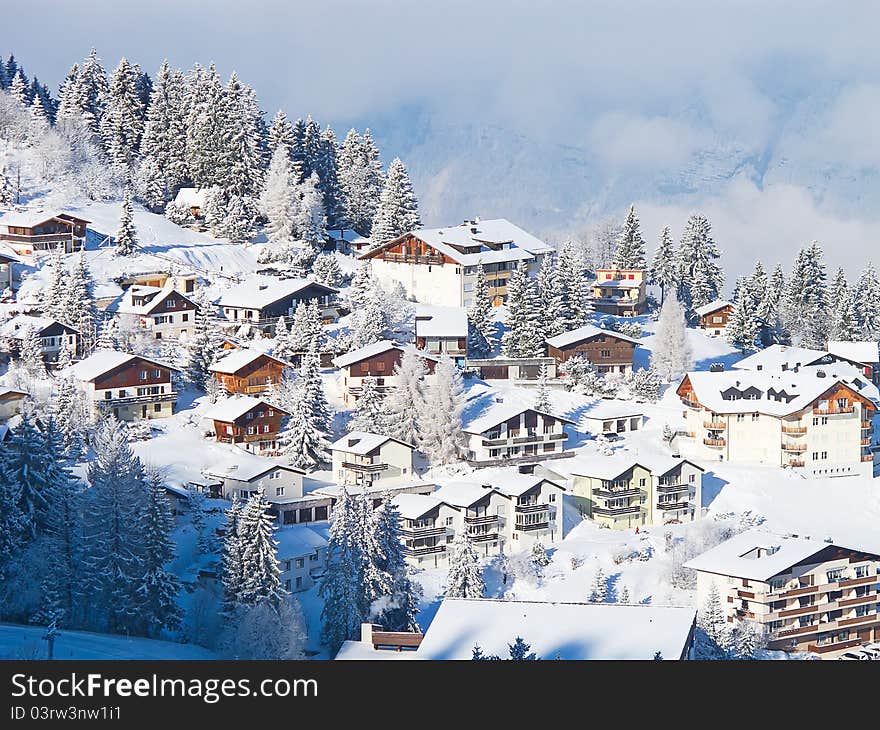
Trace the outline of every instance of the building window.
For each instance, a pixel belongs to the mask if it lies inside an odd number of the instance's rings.
[[[141,370],[143,371],[140,371],[139,376],[141,380],[147,380],[148,374],[149,373],[145,370]]]
[[[296,577],[295,582],[295,588],[297,589],[301,589],[303,584],[303,578],[301,577]]]
[[[295,560],[295,568],[300,569],[304,568],[304,559],[302,558],[298,558],[296,559]]]
[[[276,497],[280,497],[284,495],[285,486],[280,486],[275,488],[275,493]]]
[[[284,586],[285,584],[285,589],[289,591],[291,587],[291,583],[289,579],[287,580],[285,580]]]
[[[162,408],[161,404],[159,403],[155,403],[153,406],[153,411],[156,412],[160,412]]]
[[[611,350],[607,349],[602,349],[600,352],[600,356],[603,358],[607,359],[611,357]]]

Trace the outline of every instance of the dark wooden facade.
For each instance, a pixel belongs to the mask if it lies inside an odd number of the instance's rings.
[[[724,329],[732,316],[733,308],[733,304],[726,304],[711,312],[700,316],[700,327],[707,330],[718,329]]]
[[[132,387],[141,387],[155,385],[171,385],[171,368],[137,357],[130,361],[98,376],[92,381],[96,390]]]
[[[399,364],[402,359],[403,353],[401,349],[393,348],[381,353],[364,359],[346,366],[349,377],[361,378],[366,377],[372,377],[381,378],[391,376],[395,366]],[[428,358],[423,358],[429,374],[433,373],[436,362]]]
[[[561,347],[547,346],[547,355],[562,363],[574,356],[583,355],[601,372],[611,372],[618,368],[631,369],[633,364],[635,343],[618,337],[611,331],[605,331]]]
[[[266,354],[262,354],[248,364],[242,367],[234,373],[225,373],[215,372],[214,374],[219,384],[229,393],[248,394],[267,392],[273,386],[279,383],[286,364]]]
[[[213,419],[214,429],[217,441],[225,443],[242,444],[270,444],[270,448],[274,448],[274,443],[280,430],[282,418],[288,414],[275,406],[261,401],[248,411],[232,421]]]
[[[0,240],[8,242],[17,251],[21,253],[62,248],[69,253],[81,250],[86,234],[87,220],[81,219],[65,214],[47,217],[44,221],[28,226],[3,225],[0,219]]]
[[[195,312],[199,307],[194,302],[176,290],[173,290],[160,301],[158,301],[154,307],[149,309],[147,313],[151,315],[170,314],[189,311]],[[162,296],[158,294],[145,304],[149,307],[150,301],[155,301]]]

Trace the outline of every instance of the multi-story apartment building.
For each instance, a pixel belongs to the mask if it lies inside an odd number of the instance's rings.
[[[6,213],[0,217],[0,240],[18,254],[30,255],[36,252],[57,250],[66,253],[71,253],[81,250],[84,245],[88,221],[66,213],[50,214],[43,211],[27,211],[18,213]]]
[[[438,357],[442,354],[447,354],[458,366],[463,366],[468,352],[468,322],[466,310],[462,308],[446,307],[429,307],[422,305],[417,308],[415,319],[415,347]]]
[[[179,371],[175,367],[151,358],[112,350],[96,350],[88,357],[60,372],[61,376],[70,375],[82,384],[97,414],[111,414],[120,420],[129,420],[164,418],[172,416],[177,398],[172,382],[172,372]]]
[[[688,373],[676,389],[683,405],[684,431],[679,431],[675,440],[682,453],[703,461],[729,461],[734,463],[759,464],[796,469],[809,476],[824,477],[855,475],[873,476],[872,420],[876,412],[878,397],[877,387],[850,365],[838,363],[829,365],[801,367],[790,371],[772,372],[742,370]]]
[[[714,336],[718,336],[722,335],[733,312],[733,304],[725,300],[715,300],[705,305],[694,309],[695,313],[699,319],[699,327]]]
[[[473,302],[478,264],[482,264],[492,301],[497,307],[506,301],[508,278],[521,262],[526,261],[530,274],[536,274],[545,256],[552,255],[553,248],[505,219],[485,220],[474,219],[455,226],[433,229],[418,229],[381,244],[358,257],[370,262],[373,274],[384,287],[390,289],[400,283],[408,295],[422,304],[469,308]]]
[[[35,332],[39,340],[41,353],[45,364],[50,366],[56,364],[63,349],[67,348],[72,358],[76,357],[79,350],[80,334],[78,330],[51,318],[26,315],[16,315],[0,326],[0,338],[5,338],[7,351],[14,355],[20,353],[24,338]]]
[[[557,415],[538,411],[514,399],[504,403],[504,397],[498,396],[485,408],[464,424],[462,429],[466,439],[467,460],[474,465],[490,465],[504,462],[565,457],[571,454],[566,448],[567,435],[564,427],[574,425],[573,421]]]
[[[118,301],[109,305],[107,311],[116,313],[121,321],[138,326],[152,334],[155,339],[174,339],[192,334],[199,305],[172,287],[173,279],[167,279],[164,287],[133,285],[129,287]]]
[[[278,547],[276,553],[281,572],[280,579],[285,588],[292,592],[299,592],[313,587],[326,568],[328,538],[317,529],[304,525],[294,525],[277,530],[273,535]]]
[[[759,530],[751,530],[734,537],[685,563],[685,567],[695,570],[697,575],[697,600],[700,607],[705,606],[713,588],[717,590],[728,622],[747,620],[759,623],[769,632],[769,648],[784,651],[808,651],[826,658],[834,658],[847,649],[880,640],[880,619],[878,615],[880,556],[863,550],[797,536],[781,536]]]
[[[348,405],[353,404],[360,395],[365,377],[374,378],[378,393],[384,393],[395,387],[398,378],[394,375],[394,369],[401,361],[405,351],[415,349],[410,345],[399,345],[389,340],[384,340],[352,351],[332,359],[332,364],[343,372],[344,402]],[[438,358],[424,350],[415,350],[424,361],[428,373],[432,374]]]
[[[414,446],[405,442],[388,436],[372,433],[353,431],[331,444],[333,478],[341,485],[374,485],[412,479],[413,475],[413,458]]]
[[[564,465],[564,474],[570,479],[570,491],[573,503],[581,514],[610,529],[628,529],[646,525],[658,525],[693,521],[701,516],[702,484],[704,469],[688,459],[648,457],[638,457],[626,454],[616,454],[611,456],[579,457]]]
[[[877,341],[828,341],[827,346],[828,352],[832,356],[853,364],[862,369],[865,376],[870,378],[875,385],[880,385],[880,348]]]
[[[222,388],[228,392],[243,395],[265,393],[269,391],[280,382],[285,368],[293,366],[289,363],[259,350],[243,348],[230,350],[209,368]]]
[[[277,406],[263,399],[240,395],[236,395],[215,404],[205,416],[213,422],[213,428],[217,442],[234,444],[248,451],[268,456],[278,451],[278,436],[282,419],[289,414]]]
[[[437,567],[447,563],[447,546],[459,533],[467,534],[480,554],[491,555],[531,548],[537,541],[548,545],[562,539],[562,505],[565,487],[543,475],[521,473],[507,468],[476,471],[479,482],[451,482],[431,494],[399,494],[393,500],[403,519],[404,554],[409,562],[419,567]]]
[[[647,271],[643,269],[623,269],[615,268],[600,269],[596,270],[596,279],[591,285],[594,307],[596,311],[619,316],[636,316],[645,312],[647,308],[647,298],[646,285]]]
[[[625,373],[632,370],[635,349],[638,341],[620,333],[590,325],[587,325],[550,338],[546,340],[547,355],[554,358],[559,364],[575,356],[584,356],[593,364],[600,373]]]

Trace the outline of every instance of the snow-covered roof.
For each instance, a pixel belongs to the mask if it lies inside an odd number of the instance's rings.
[[[519,496],[544,482],[551,482],[564,490],[563,486],[543,475],[537,474],[520,473],[516,467],[493,467],[475,471],[470,477],[471,481],[480,485],[488,485],[503,494],[509,496]]]
[[[754,529],[739,534],[695,557],[685,563],[685,567],[699,571],[765,582],[828,547],[835,544],[803,537],[783,536],[759,529]]]
[[[262,398],[257,398],[245,395],[234,395],[216,403],[205,415],[206,418],[223,422],[232,422],[239,418],[254,408],[260,405],[265,405],[267,409],[274,409],[283,413],[287,412]]]
[[[249,482],[274,469],[280,469],[302,475],[306,474],[304,470],[276,460],[249,454],[242,453],[241,457],[224,469],[204,469],[205,476],[223,479],[228,478],[240,481]]]
[[[68,213],[60,212],[51,213],[44,210],[26,210],[18,212],[7,212],[0,215],[0,225],[4,226],[21,227],[30,228],[62,216],[86,222],[88,221]]]
[[[693,310],[699,316],[705,316],[724,307],[732,306],[732,303],[726,300],[717,299]]]
[[[304,525],[293,525],[280,528],[273,535],[278,544],[277,555],[279,559],[283,560],[310,555],[320,548],[327,547],[328,539],[314,528]]]
[[[604,280],[596,279],[591,282],[590,286],[617,289],[636,289],[641,287],[642,281],[621,279],[612,279]]]
[[[854,362],[866,364],[872,364],[880,362],[880,354],[878,354],[878,341],[858,341],[854,342],[846,341],[828,341],[828,350],[832,355],[846,359]]]
[[[17,389],[6,386],[0,386],[0,398],[5,398],[8,396],[16,396],[25,397],[29,394],[25,391],[22,391]]]
[[[789,370],[823,362],[829,362],[833,360],[827,351],[801,347],[774,344],[734,363],[732,367],[736,369],[748,370],[777,371]]]
[[[463,431],[467,433],[480,434],[526,411],[530,410],[566,423],[573,424],[574,422],[564,417],[551,413],[537,410],[532,406],[526,405],[520,401],[505,398],[503,402],[499,403],[494,401],[474,418],[463,425]]]
[[[628,471],[638,464],[639,460],[633,454],[621,453],[609,455],[579,455],[572,459],[567,460],[565,464],[559,466],[567,474],[608,480],[612,480]]]
[[[480,484],[468,482],[453,482],[439,488],[432,496],[451,505],[458,507],[467,507],[486,497],[494,492],[501,493],[493,487],[488,488]]]
[[[185,299],[189,299],[171,286],[159,287],[136,284],[129,287],[118,300],[107,306],[107,311],[114,311],[126,314],[143,315],[149,314],[169,296],[174,292]],[[145,303],[138,305],[133,304],[134,297],[145,297],[151,296]]]
[[[437,251],[465,266],[475,266],[481,263],[486,264],[504,261],[530,260],[536,255],[550,253],[553,249],[541,240],[505,219],[468,221],[456,226],[430,229],[426,228],[410,231],[411,234],[424,241]],[[480,245],[479,253],[464,254],[457,247],[474,247]],[[507,248],[492,249],[488,244],[499,246],[508,245]],[[364,254],[361,258],[368,258],[373,251]]]
[[[637,344],[638,340],[618,332],[611,330],[600,328],[593,325],[586,325],[579,328],[552,337],[545,340],[548,345],[559,348],[567,346],[602,334],[607,335],[620,340]]]
[[[393,497],[392,502],[397,508],[402,518],[407,519],[417,519],[426,513],[434,509],[444,503],[432,495],[426,495],[406,493],[402,493]]]
[[[346,367],[366,359],[377,356],[390,350],[394,349],[404,352],[408,350],[413,350],[422,358],[436,362],[438,358],[431,354],[420,350],[416,350],[410,345],[400,345],[390,340],[381,340],[381,341],[353,350],[332,359],[332,364],[338,368]]]
[[[588,410],[583,414],[582,418],[600,420],[643,416],[644,410],[635,404],[620,401],[602,400]]]
[[[386,435],[357,431],[352,431],[331,444],[331,450],[360,455],[365,455],[380,447],[389,441],[394,441],[411,449],[415,449],[412,445],[395,438]]]
[[[91,381],[107,372],[138,358],[144,361],[176,372],[178,368],[156,359],[113,350],[99,350],[95,351],[86,358],[64,369],[59,375],[63,376],[70,375],[76,379],[85,382]]]
[[[863,397],[875,402],[880,401],[880,394],[875,386],[855,367],[846,363],[833,363],[825,365],[806,366],[798,369],[778,372],[741,370],[717,372],[701,371],[688,373],[685,377],[689,380],[699,402],[703,407],[720,414],[746,413],[755,412],[778,417],[801,411],[838,383],[848,387]],[[741,392],[751,389],[758,396],[754,399],[742,397],[734,400],[725,400],[722,394],[732,389]]]
[[[541,660],[651,660],[659,651],[665,660],[679,660],[688,648],[696,610],[689,607],[524,601],[445,598],[428,628],[416,654],[418,658],[432,660],[471,660],[474,646],[479,645],[485,655],[508,656],[508,646],[520,636]]]
[[[0,335],[7,337],[18,338],[23,332],[29,328],[33,328],[39,333],[45,330],[55,324],[72,331],[77,332],[75,329],[52,318],[19,314],[4,322],[0,328]]]
[[[341,229],[337,228],[333,229],[327,229],[327,234],[328,238],[337,241],[353,242],[359,240],[368,240],[359,232],[357,230],[346,228]]]
[[[252,363],[259,358],[264,356],[281,364],[286,367],[293,367],[290,363],[258,349],[247,348],[232,350],[209,367],[209,371],[227,374],[233,374]]]
[[[262,309],[282,299],[294,296],[301,291],[311,286],[324,290],[329,294],[336,294],[338,290],[308,279],[282,279],[270,276],[252,275],[244,282],[228,289],[214,302],[221,306],[255,309]]]
[[[374,495],[382,495],[387,492],[392,495],[404,493],[411,489],[434,490],[436,485],[432,482],[418,481],[404,482],[394,479],[392,483],[387,480],[377,480],[369,483],[351,484],[343,486],[335,484],[319,486],[310,490],[309,494],[339,498],[344,490],[350,497],[364,493]]]
[[[4,243],[0,242],[0,263],[9,261],[14,262],[20,263],[22,261],[15,252]]]
[[[420,337],[450,337],[465,338],[468,333],[468,324],[467,313],[464,308],[417,305],[415,315],[415,336]]]
[[[206,191],[201,189],[189,187],[180,189],[175,197],[174,204],[181,207],[202,207],[205,205]]]

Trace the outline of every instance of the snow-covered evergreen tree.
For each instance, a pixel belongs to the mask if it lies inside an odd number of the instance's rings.
[[[683,306],[689,312],[718,298],[723,282],[723,274],[716,261],[720,256],[720,252],[711,235],[711,226],[707,218],[700,214],[692,214],[688,220],[677,253],[679,292]]]
[[[670,382],[687,372],[693,365],[692,350],[687,337],[687,331],[683,311],[674,292],[670,291],[661,310],[650,361],[651,365],[665,382]]]
[[[767,635],[763,625],[754,621],[738,621],[733,630],[729,643],[733,657],[740,660],[748,660],[755,659],[759,650],[766,648],[767,644]]]
[[[874,340],[880,339],[880,280],[872,263],[870,261],[860,275],[856,287],[857,306],[861,330],[861,336],[867,339]]]
[[[310,351],[303,356],[300,377],[296,387],[293,403],[284,406],[290,413],[285,430],[280,435],[283,450],[293,465],[302,468],[313,468],[327,461],[328,447],[327,435],[330,430],[331,417],[323,387],[318,364],[318,352]]]
[[[435,366],[433,377],[427,382],[424,391],[424,404],[417,416],[420,448],[423,453],[427,455],[434,466],[451,464],[460,458],[464,445],[461,418],[464,406],[463,386],[460,371],[444,352]]]
[[[207,300],[198,301],[199,307],[196,313],[193,334],[187,338],[186,346],[189,353],[189,363],[187,367],[187,380],[201,390],[207,391],[208,382],[215,379],[213,373],[209,369],[216,361],[220,353],[221,334],[211,323],[209,319],[210,311]]]
[[[23,369],[31,378],[40,379],[45,378],[47,374],[42,352],[41,339],[37,328],[26,324],[21,335],[19,356],[18,359]]]
[[[820,349],[824,347],[827,340],[829,313],[825,266],[822,260],[823,254],[818,242],[813,241],[810,245],[802,248],[797,255],[789,277],[782,307],[782,317],[784,326],[802,346]]]
[[[315,280],[319,283],[332,287],[340,287],[344,281],[344,277],[338,259],[334,254],[318,256],[313,263],[312,270]]]
[[[558,323],[557,327],[563,333],[580,327],[587,323],[588,316],[591,310],[591,305],[587,297],[585,285],[583,264],[573,242],[569,241],[563,247],[558,258],[558,273],[557,280],[559,289],[555,295],[554,310]]]
[[[480,560],[471,540],[463,531],[458,533],[450,546],[449,563],[446,592],[446,597],[477,598],[483,598],[485,587]]]
[[[399,158],[395,158],[389,166],[372,225],[372,239],[375,245],[394,238],[421,226],[418,210],[418,203],[405,166]]]
[[[365,377],[362,381],[362,388],[360,396],[356,402],[354,412],[348,423],[348,430],[382,434],[387,432],[387,420],[384,394],[379,392],[375,377]]]
[[[413,350],[407,349],[392,371],[397,385],[386,397],[388,435],[410,444],[419,445],[419,414],[423,412],[425,400],[425,377],[427,370],[424,359]]]
[[[590,601],[594,603],[604,603],[607,598],[607,582],[605,574],[602,568],[600,566],[596,572],[594,579],[590,596]]]
[[[288,147],[279,144],[275,149],[267,174],[265,187],[259,201],[260,211],[267,219],[266,233],[270,244],[287,242],[293,239],[298,202],[292,165]]]
[[[147,635],[157,637],[164,630],[173,630],[179,627],[182,612],[176,600],[180,588],[178,578],[168,569],[168,563],[175,557],[175,549],[171,534],[174,524],[172,510],[160,476],[154,472],[146,477],[146,508],[138,524],[143,545],[142,574],[136,590],[138,602],[138,617],[143,624]]]
[[[130,256],[136,253],[137,247],[137,237],[136,230],[133,219],[133,213],[130,189],[126,187],[123,198],[119,227],[116,235],[115,242],[116,246],[115,251],[116,255],[121,256]]]
[[[534,280],[529,276],[527,263],[522,261],[508,279],[507,289],[508,293],[506,305],[508,310],[507,329],[502,338],[502,348],[505,357],[538,357],[543,354],[544,342],[541,305],[536,292]]]
[[[474,288],[474,297],[468,313],[469,328],[470,332],[469,345],[476,356],[481,357],[487,357],[491,355],[497,343],[497,327],[492,315],[492,303],[483,265],[480,261],[477,266]]]
[[[634,205],[631,205],[618,242],[615,258],[616,266],[623,269],[647,269],[645,254],[645,244],[640,231],[639,220],[635,212]]]
[[[757,318],[756,305],[752,292],[744,285],[739,288],[734,304],[730,319],[725,329],[725,337],[728,342],[743,353],[747,352],[755,348],[759,332],[759,324]]]
[[[55,477],[54,469],[55,465],[49,463],[46,439],[36,425],[30,408],[25,408],[18,425],[13,428],[4,447],[4,454],[0,467],[0,480],[8,483],[10,491],[16,495],[18,506],[16,511],[21,517],[20,525],[31,538],[36,537],[37,533],[45,526],[51,493],[58,486],[52,481]]]
[[[241,512],[237,527],[238,548],[240,552],[242,575],[236,602],[248,606],[267,604],[277,609],[288,594],[280,579],[281,572],[277,557],[277,542],[273,536],[276,529],[274,518],[271,513],[271,506],[262,489],[251,495]]]
[[[728,643],[728,630],[721,602],[720,594],[716,585],[712,582],[706,601],[698,618],[698,624],[705,634],[709,645],[705,648],[709,655],[702,658],[721,659],[726,658],[726,647]]]
[[[856,292],[845,289],[840,292],[838,296],[831,299],[836,305],[832,313],[832,320],[829,332],[829,339],[843,341],[855,341],[859,339],[862,330],[860,323]]]
[[[660,287],[661,291],[661,306],[665,298],[667,291],[678,287],[678,269],[675,248],[669,227],[665,227],[661,233],[660,242],[652,260],[649,272],[650,283]]]
[[[370,234],[384,182],[384,176],[378,156],[378,152],[368,129],[362,137],[353,128],[348,133],[339,150],[338,160],[338,175],[342,196],[344,215],[347,225],[365,235]]]
[[[122,58],[118,66],[111,76],[106,107],[100,122],[100,133],[110,162],[117,175],[122,178],[130,176],[144,130],[144,106],[138,94],[138,77],[134,68],[126,58]]]
[[[383,503],[375,512],[374,526],[376,535],[375,544],[377,548],[376,565],[388,578],[391,592],[384,601],[379,618],[382,625],[394,631],[419,631],[416,617],[419,602],[422,596],[421,586],[410,577],[411,570],[404,559],[401,520],[400,514],[387,491],[383,496]]]
[[[293,133],[293,127],[284,111],[278,110],[269,127],[267,138],[267,148],[272,158],[274,158],[275,152],[280,148],[284,150],[291,163],[292,163],[292,149],[294,140]],[[298,182],[298,178],[292,182]]]
[[[243,571],[242,552],[240,540],[239,529],[242,513],[242,506],[235,494],[230,506],[225,512],[224,519],[222,553],[222,579],[224,591],[224,610],[228,613],[232,611],[237,603],[242,591],[244,576]]]
[[[539,377],[537,383],[537,389],[534,406],[535,410],[546,413],[551,412],[552,404],[550,397],[548,381],[548,373],[546,365],[542,364],[539,370]]]
[[[294,218],[294,230],[298,238],[313,249],[316,256],[327,237],[327,216],[324,201],[320,187],[320,180],[316,172],[311,174],[297,188],[298,201],[296,205],[296,214]]]
[[[596,395],[601,396],[608,393],[609,387],[605,379],[584,354],[578,354],[565,361],[560,367],[560,372],[565,378],[565,385],[568,390],[585,395]]]

